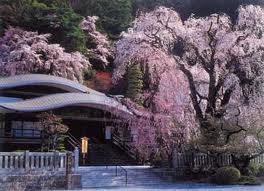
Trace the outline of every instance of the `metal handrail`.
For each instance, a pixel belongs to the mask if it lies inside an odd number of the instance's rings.
[[[81,144],[79,140],[70,133],[68,131],[67,135],[68,133],[68,137],[69,135],[74,141],[80,145]]]
[[[79,146],[74,142],[73,141],[69,136],[68,139],[67,139],[69,144],[74,148],[77,147],[79,148]]]
[[[79,147],[79,145],[75,140],[70,137],[68,137],[68,141],[72,143],[75,148],[76,146]]]
[[[125,183],[127,187],[128,181],[128,174],[127,170],[123,167],[119,165],[115,165],[115,175],[118,176],[118,167],[123,171],[125,172]],[[107,170],[108,169],[108,165],[106,165]]]
[[[71,134],[68,132],[67,134],[68,138],[68,142],[74,147],[76,147],[80,148],[81,143]]]
[[[128,154],[131,157],[135,159],[137,159],[137,158],[136,154],[132,151],[133,149],[134,148],[130,145],[126,143],[131,143],[131,141],[125,140],[123,140],[115,134],[113,134],[112,139],[113,139],[113,143]]]
[[[125,172],[125,181],[127,187],[128,179],[128,175],[127,170],[123,167],[119,165],[116,165],[116,177],[118,174],[118,167],[123,171]]]

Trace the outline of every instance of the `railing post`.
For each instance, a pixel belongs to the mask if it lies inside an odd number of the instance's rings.
[[[24,157],[25,169],[26,171],[29,170],[29,166],[30,168],[29,163],[29,157],[30,159],[29,155],[29,151],[25,151],[24,153]]]
[[[74,170],[77,171],[79,166],[79,151],[78,147],[75,147],[74,152]]]
[[[0,171],[3,167],[3,159],[4,157],[0,155]]]
[[[127,171],[125,171],[126,181],[126,187],[128,183],[128,178]]]

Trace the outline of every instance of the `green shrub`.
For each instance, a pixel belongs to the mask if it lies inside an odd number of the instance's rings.
[[[90,80],[94,78],[96,74],[96,71],[92,69],[88,69],[83,72],[83,76],[85,80]]]
[[[250,175],[260,177],[264,177],[264,163],[260,164],[250,164],[249,168],[250,172]]]
[[[1,18],[0,20],[0,38],[4,33],[4,24]]]
[[[239,180],[239,184],[244,185],[260,185],[261,183],[256,177],[252,176],[241,176]]]
[[[135,64],[133,64],[129,69],[128,67],[127,80],[127,89],[126,96],[130,98],[134,101],[137,101],[137,98],[140,93],[142,93],[143,85],[143,74],[139,66]]]
[[[261,177],[263,177],[264,175],[264,164],[260,164],[262,165],[259,165],[258,170],[256,174],[256,176]]]
[[[91,15],[89,16],[93,16],[95,15],[99,17],[99,21],[98,19],[97,24],[98,29],[107,33],[111,39],[114,39],[119,38],[120,31],[121,32],[125,30],[129,27],[132,20],[132,0],[80,0],[78,1],[72,5],[75,10],[75,11],[84,16]]]
[[[255,176],[258,174],[259,170],[259,167],[261,166],[254,164],[250,164],[249,167],[250,175]]]
[[[233,167],[224,167],[217,169],[217,170],[212,179],[212,182],[218,184],[233,184],[238,182],[240,178],[240,172],[237,168]]]
[[[60,152],[66,152],[67,151],[66,148],[65,144],[66,140],[68,137],[67,135],[61,134],[63,135],[59,135],[57,139],[57,144],[55,149]]]

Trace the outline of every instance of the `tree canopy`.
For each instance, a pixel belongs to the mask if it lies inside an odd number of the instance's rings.
[[[36,73],[49,74],[63,77],[81,82],[83,82],[83,72],[90,69],[90,64],[86,57],[78,52],[72,53],[68,53],[64,51],[64,48],[57,44],[49,44],[48,41],[50,34],[38,34],[37,32],[33,32],[25,31],[19,28],[9,27],[6,31],[4,36],[0,40],[0,73],[2,76],[6,76],[22,74],[29,73]]]
[[[213,14],[206,17],[191,17],[183,22],[178,13],[171,9],[160,6],[151,12],[143,13],[136,18],[134,25],[117,44],[117,54],[115,62],[116,66],[114,73],[114,83],[119,83],[124,78],[125,70],[130,64],[130,60],[139,60],[143,65],[148,66],[144,71],[151,78],[149,82],[150,86],[142,94],[145,101],[151,101],[150,105],[145,107],[156,115],[166,114],[176,120],[178,124],[184,124],[186,133],[198,128],[201,136],[199,144],[195,144],[200,150],[210,154],[229,152],[241,154],[259,153],[264,153],[262,136],[264,135],[262,120],[263,106],[263,71],[263,26],[264,10],[258,6],[249,5],[238,8],[238,18],[235,25],[227,14]],[[198,123],[194,123],[191,116],[187,121],[186,117],[194,115]],[[243,143],[238,146],[237,143]]]
[[[106,0],[80,0],[78,1],[72,1],[72,5],[77,12],[84,16],[98,16],[99,18],[97,25],[98,26],[100,30],[104,31],[110,35],[110,37],[115,37],[121,33],[122,31],[126,30],[132,20],[132,4],[131,0],[110,0],[112,1]]]
[[[85,35],[83,31],[79,25],[83,18],[79,15],[74,12],[73,10],[65,1],[61,0],[52,1],[46,0],[10,0],[12,1],[2,0],[0,6],[1,18],[6,25],[18,26],[28,30],[38,31],[40,33],[49,33],[53,34],[51,40],[56,43],[58,43],[65,47],[67,51],[84,51],[86,43],[86,39]]]

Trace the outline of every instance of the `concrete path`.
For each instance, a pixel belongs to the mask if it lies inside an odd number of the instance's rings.
[[[156,185],[167,184],[168,182],[163,180],[151,171],[152,167],[148,166],[124,166],[120,167],[112,166],[107,167],[103,166],[101,167],[92,166],[90,167],[80,167],[78,171],[82,176],[82,187],[85,188],[116,187],[130,186],[130,187],[134,186],[151,185]]]
[[[158,185],[152,186],[130,187],[115,187],[109,188],[111,187],[105,188],[96,188],[86,189],[82,189],[82,191],[264,191],[264,186],[219,186],[202,184],[186,183],[174,183],[176,184],[172,184],[157,186]]]
[[[80,167],[79,172],[82,176],[83,191],[139,191],[159,191],[163,190],[168,191],[264,191],[264,185],[260,186],[219,186],[207,184],[201,184],[189,182],[179,182],[175,183],[162,179],[154,174],[152,170],[151,172],[152,167],[148,166],[125,166],[124,168],[126,169],[128,177],[128,185],[125,184],[125,176],[124,171],[119,168],[116,175],[116,167],[112,166],[107,168],[105,167]]]

